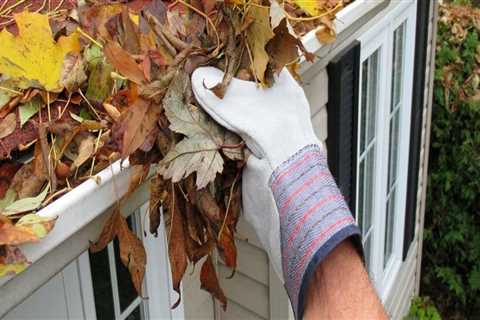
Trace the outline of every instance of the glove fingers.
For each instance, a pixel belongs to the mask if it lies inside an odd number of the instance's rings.
[[[196,69],[192,75],[192,87],[194,95],[201,106],[214,120],[227,129],[240,135],[245,141],[250,150],[258,157],[263,157],[264,152],[262,148],[252,135],[256,131],[259,126],[262,116],[254,117],[255,114],[259,114],[259,110],[258,105],[261,99],[258,95],[259,91],[255,83],[233,78],[223,99],[219,98],[209,89],[221,82],[224,74],[221,70],[213,67],[202,67]]]

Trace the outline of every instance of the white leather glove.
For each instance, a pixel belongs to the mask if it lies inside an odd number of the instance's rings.
[[[358,229],[327,167],[326,154],[324,147],[315,136],[310,118],[310,110],[308,102],[302,89],[287,70],[282,71],[271,88],[259,88],[255,83],[236,79],[232,80],[223,99],[218,98],[208,89],[222,81],[223,72],[213,67],[203,67],[196,69],[192,76],[192,88],[198,102],[212,118],[225,128],[240,135],[252,153],[243,172],[243,210],[246,220],[255,228],[257,235],[268,254],[274,269],[284,282],[297,318],[301,318],[303,311],[303,300],[307,285],[316,267],[334,247],[349,236],[359,234]]]

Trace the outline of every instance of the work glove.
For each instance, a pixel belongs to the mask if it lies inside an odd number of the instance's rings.
[[[359,230],[327,166],[326,150],[314,133],[310,117],[310,107],[303,90],[286,69],[274,79],[274,85],[270,88],[260,88],[253,82],[233,79],[228,87],[224,98],[220,99],[209,89],[220,83],[223,77],[223,72],[213,67],[203,67],[195,70],[192,76],[192,88],[197,101],[204,110],[223,127],[240,135],[253,155],[248,158],[242,179],[243,212],[247,221],[253,226],[260,241],[267,253],[274,269],[283,281],[290,299],[296,318],[301,318],[303,314],[303,305],[308,284],[317,266],[340,242],[351,236],[359,243]]]

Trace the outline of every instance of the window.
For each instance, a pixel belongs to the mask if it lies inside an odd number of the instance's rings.
[[[90,264],[96,313],[97,319],[136,320],[142,320],[147,318],[145,313],[146,309],[142,300],[137,294],[130,277],[129,270],[120,262],[120,257],[118,240],[116,238],[102,251],[95,253],[89,253]],[[126,220],[132,230],[138,230],[139,218],[139,214],[133,214]]]
[[[413,65],[414,31],[416,7],[414,1],[406,1],[398,4],[396,8],[370,28],[359,40],[361,45],[359,72],[359,102],[357,118],[356,164],[356,218],[361,231],[366,263],[369,273],[382,299],[387,295],[402,261],[402,249],[408,167],[409,140],[401,137],[409,137]]]

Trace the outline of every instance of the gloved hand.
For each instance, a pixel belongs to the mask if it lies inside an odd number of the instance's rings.
[[[296,317],[301,319],[303,312],[303,302],[308,283],[318,265],[337,244],[353,235],[359,235],[359,231],[349,210],[328,169],[325,149],[314,133],[310,117],[309,105],[303,90],[286,70],[282,71],[271,88],[261,89],[255,83],[236,79],[232,80],[223,99],[219,99],[209,89],[221,81],[224,72],[212,67],[204,67],[196,69],[192,76],[192,88],[198,102],[212,118],[225,128],[240,135],[252,153],[243,172],[242,192],[243,196],[243,210],[246,219],[255,229],[260,241],[267,252],[275,270],[284,282]]]

